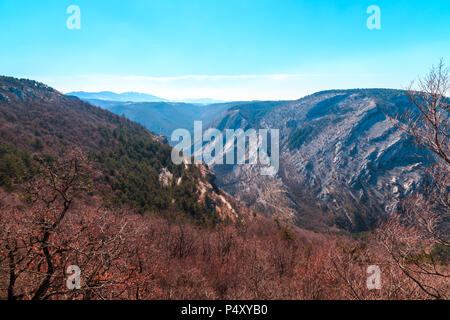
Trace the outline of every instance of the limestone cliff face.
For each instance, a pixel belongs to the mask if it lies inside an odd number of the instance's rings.
[[[228,110],[215,124],[219,129],[256,128],[280,129],[280,170],[275,177],[262,176],[259,169],[251,165],[216,165],[211,168],[216,173],[219,186],[247,204],[256,211],[261,211],[294,221],[308,227],[333,226],[354,231],[366,230],[385,215],[395,211],[400,200],[420,185],[423,170],[430,160],[428,153],[416,148],[410,140],[394,128],[387,116],[400,113],[410,104],[405,91],[381,89],[327,91],[314,94],[296,101],[284,102],[254,102],[236,106]]]

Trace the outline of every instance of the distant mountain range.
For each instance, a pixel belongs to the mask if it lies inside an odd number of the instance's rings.
[[[70,92],[65,95],[71,96],[75,96],[83,100],[89,99],[93,99],[109,101],[128,102],[156,102],[167,101],[166,99],[162,98],[152,95],[143,93],[135,92],[127,92],[118,94],[114,92],[109,91],[95,92],[88,92],[81,91],[77,92]]]
[[[117,93],[109,91],[93,92],[89,92],[80,91],[76,92],[70,92],[65,95],[71,96],[75,96],[83,100],[99,100],[121,102],[169,102],[167,101],[176,102],[180,102],[196,104],[207,104],[220,103],[225,101],[207,98],[191,99],[178,99],[172,100],[159,97],[150,94],[135,92],[131,92]]]
[[[201,120],[206,125],[217,118],[221,114],[233,103],[218,103],[221,101],[210,99],[188,99],[183,102],[177,101],[169,101],[162,98],[147,94],[132,92],[118,94],[110,91],[96,92],[68,92],[66,96],[78,98],[95,106],[100,107],[120,116],[124,115],[128,118],[141,124],[153,132],[169,137],[175,129],[182,128],[192,131],[194,121]]]

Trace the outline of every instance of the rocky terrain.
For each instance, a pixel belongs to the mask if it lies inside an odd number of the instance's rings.
[[[369,230],[378,220],[395,211],[402,197],[417,189],[420,183],[423,170],[430,160],[426,152],[418,149],[394,127],[389,117],[402,112],[409,103],[406,93],[402,91],[382,89],[332,91],[320,92],[296,101],[284,102],[253,102],[232,107],[213,124],[220,129],[255,128],[280,129],[280,169],[275,177],[263,176],[253,165],[216,165],[211,168],[217,174],[219,186],[247,204],[254,210],[269,213],[311,228],[332,227],[354,231]]]

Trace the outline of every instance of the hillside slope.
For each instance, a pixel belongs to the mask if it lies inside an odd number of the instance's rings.
[[[95,99],[82,99],[93,105],[100,107],[120,116],[124,115],[129,119],[138,123],[150,130],[159,134],[167,136],[170,144],[170,137],[173,131],[179,128],[187,129],[192,132],[194,125],[194,121],[202,121],[205,127],[230,108],[239,103],[220,103],[207,105],[191,103],[173,102],[126,102]]]
[[[78,147],[89,155],[96,167],[101,173],[96,179],[96,189],[111,205],[131,207],[142,213],[147,212],[177,212],[202,223],[216,223],[219,219],[228,217],[235,218],[237,214],[231,198],[217,188],[214,183],[214,175],[203,166],[194,166],[174,165],[171,160],[171,148],[162,142],[162,137],[155,135],[140,125],[82,101],[77,98],[66,96],[43,84],[34,81],[0,76],[0,144],[8,146],[0,156],[5,176],[9,174],[15,164],[12,155],[17,149],[30,154],[49,154],[56,157],[68,150]]]
[[[166,101],[166,99],[162,98],[152,95],[143,93],[135,92],[125,92],[120,94],[113,92],[109,91],[95,92],[86,92],[81,91],[77,92],[71,92],[66,95],[72,96],[76,96],[83,100],[92,99],[98,99],[106,101],[134,102],[157,102]]]

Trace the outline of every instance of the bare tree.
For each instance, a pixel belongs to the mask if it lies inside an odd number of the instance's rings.
[[[437,67],[433,67],[427,76],[418,80],[418,84],[415,90],[413,81],[408,91],[408,95],[411,102],[414,107],[409,109],[403,114],[399,116],[396,122],[398,128],[412,137],[419,146],[429,150],[436,154],[450,166],[450,132],[449,113],[450,111],[448,94],[450,87],[448,75],[448,70],[442,59]]]
[[[450,248],[449,236],[450,210],[450,160],[449,99],[447,95],[450,88],[447,68],[442,60],[437,67],[433,67],[428,75],[418,81],[418,89],[413,89],[413,84],[408,91],[411,107],[394,120],[396,127],[413,138],[417,145],[434,153],[437,157],[431,168],[425,172],[421,189],[404,201],[401,214],[393,217],[383,225],[378,237],[391,258],[391,263],[395,265],[429,297],[441,299],[449,298],[450,274],[446,265],[448,257],[438,257],[437,248],[448,255]]]
[[[24,193],[29,205],[0,211],[0,280],[0,296],[5,295],[9,300],[26,299],[42,300],[51,299],[111,299],[116,298],[139,299],[151,297],[153,292],[151,279],[156,267],[149,252],[150,243],[146,236],[147,232],[146,225],[140,216],[129,213],[111,212],[98,206],[89,206],[83,203],[89,188],[89,175],[93,169],[80,150],[74,150],[67,155],[57,160],[42,160],[40,166],[40,174],[24,186]],[[82,275],[81,287],[74,291],[66,286],[66,270],[69,265],[76,265],[81,269]]]

